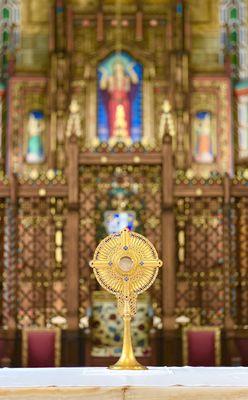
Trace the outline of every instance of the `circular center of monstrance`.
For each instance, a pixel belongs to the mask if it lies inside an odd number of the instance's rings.
[[[134,265],[133,261],[130,257],[126,256],[122,257],[119,261],[119,265],[120,269],[124,272],[128,272],[132,269]]]

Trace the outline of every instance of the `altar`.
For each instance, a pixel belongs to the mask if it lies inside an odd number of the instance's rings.
[[[193,400],[197,399],[206,400],[248,400],[248,368],[242,367],[224,367],[214,368],[192,367],[151,367],[146,371],[112,371],[106,368],[80,368],[32,368],[14,369],[4,368],[0,370],[0,399],[8,400],[13,399],[24,400],[49,399],[88,400],[98,399],[105,400],[152,400],[167,399],[174,400],[178,399]]]

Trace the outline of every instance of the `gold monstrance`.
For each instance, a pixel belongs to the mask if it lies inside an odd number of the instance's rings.
[[[94,254],[94,257],[90,264],[94,271],[96,278],[101,286],[108,291],[116,295],[117,299],[118,310],[124,322],[124,331],[122,353],[120,358],[117,363],[109,368],[114,369],[147,369],[143,366],[135,358],[132,345],[131,334],[131,319],[136,313],[137,296],[149,288],[157,277],[158,272],[158,268],[162,266],[162,262],[159,258],[155,249],[148,239],[141,235],[125,228],[119,233],[110,235],[101,241]]]

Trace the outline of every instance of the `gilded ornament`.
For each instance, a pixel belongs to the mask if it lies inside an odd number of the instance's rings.
[[[29,174],[30,178],[33,180],[37,180],[39,175],[39,173],[37,169],[31,169],[30,173]]]
[[[141,161],[139,156],[135,156],[133,159],[134,163],[139,164],[137,163],[141,163],[139,162]]]
[[[72,134],[75,134],[78,138],[82,136],[81,120],[80,111],[80,107],[77,100],[73,98],[69,107],[69,112],[70,110],[69,117],[67,122],[66,135],[67,137],[71,137]]]
[[[247,180],[248,180],[248,169],[245,169],[243,173],[243,177]]]
[[[102,156],[101,159],[101,163],[106,164],[108,162],[108,158],[106,156]]]
[[[197,188],[195,192],[197,197],[198,195],[199,197],[202,196],[203,192],[201,188]]]
[[[39,196],[41,197],[45,197],[46,195],[46,189],[44,188],[40,188],[38,192]]]
[[[110,235],[101,241],[94,254],[94,257],[90,264],[94,271],[95,276],[97,280],[102,287],[116,296],[117,300],[118,310],[124,322],[124,335],[122,353],[118,362],[109,368],[116,369],[137,370],[146,368],[137,362],[134,355],[131,337],[131,318],[135,315],[136,311],[137,296],[149,288],[155,280],[157,276],[159,267],[162,267],[162,262],[159,258],[155,249],[148,239],[141,235],[130,231],[126,228],[119,233]]]
[[[192,169],[188,169],[186,172],[186,176],[190,181],[194,176],[195,175],[193,170]]]
[[[46,175],[49,180],[53,180],[55,177],[55,171],[52,169],[48,169],[47,173],[46,174]]]

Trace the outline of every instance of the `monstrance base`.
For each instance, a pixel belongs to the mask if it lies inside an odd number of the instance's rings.
[[[125,362],[122,362],[124,363],[118,361],[117,363],[108,367],[109,369],[114,370],[145,370],[149,369],[147,367],[142,365],[135,360],[135,362],[129,364]]]

